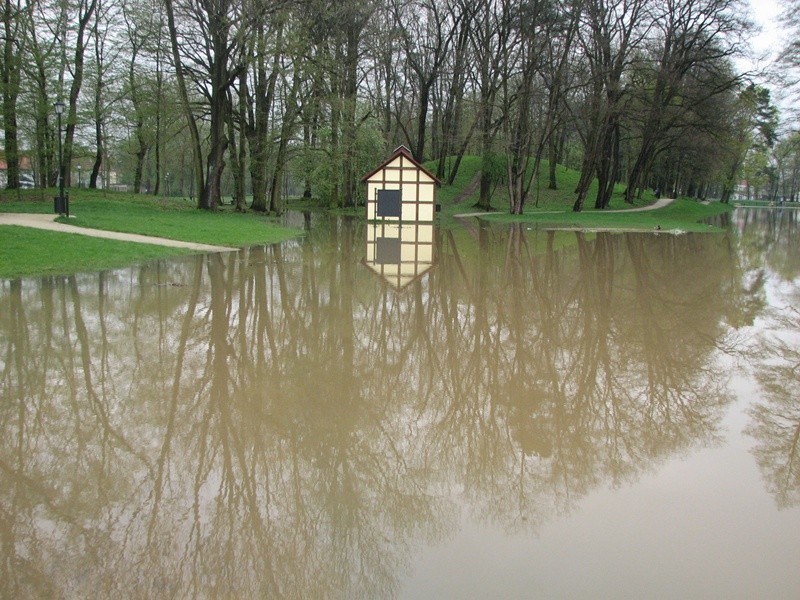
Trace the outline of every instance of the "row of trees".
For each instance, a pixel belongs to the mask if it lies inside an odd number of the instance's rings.
[[[351,206],[358,202],[358,178],[391,148],[405,143],[417,159],[434,161],[437,176],[451,183],[466,152],[483,156],[479,205],[488,209],[497,181],[507,185],[511,212],[521,212],[543,164],[550,164],[550,187],[557,187],[555,164],[568,161],[582,172],[573,208],[582,210],[593,178],[600,181],[595,207],[607,207],[615,183],[627,182],[627,202],[647,188],[730,196],[769,100],[733,67],[750,26],[742,0],[360,0],[344,3],[320,0],[4,0],[2,65],[3,117],[9,188],[18,186],[21,153],[32,154],[39,185],[52,185],[57,179],[53,101],[67,102],[64,161],[69,166],[77,156],[92,158],[90,186],[112,168],[137,191],[159,193],[168,171],[173,173],[173,189],[197,198],[199,208],[216,209],[225,190],[242,210],[248,193],[254,210],[282,212],[288,178],[307,196],[325,197],[332,205]]]

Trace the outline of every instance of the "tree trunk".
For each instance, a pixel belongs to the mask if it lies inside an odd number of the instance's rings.
[[[10,0],[5,0],[3,7],[4,37],[2,72],[5,159],[7,164],[7,188],[12,189],[19,188],[19,150],[17,116],[17,100],[19,92],[20,78],[19,50],[17,35],[19,20],[16,9]]]
[[[548,158],[549,162],[548,167],[548,189],[553,190],[558,190],[557,172],[558,156],[558,136],[552,135],[550,138],[548,146]]]
[[[162,112],[164,107],[163,88],[163,79],[162,58],[161,37],[159,34],[159,41],[156,52],[156,102],[154,155],[155,171],[154,186],[152,192],[155,197],[160,193],[162,163],[161,157],[162,143]],[[183,188],[183,177],[184,169],[181,167],[181,188]]]
[[[487,211],[491,209],[491,186],[492,170],[488,168],[491,161],[492,148],[493,142],[493,134],[491,128],[491,109],[490,100],[488,97],[482,102],[481,111],[481,153],[483,166],[482,169],[480,183],[480,192],[477,207]]]
[[[70,89],[63,150],[64,185],[68,187],[71,183],[71,166],[75,131],[77,120],[77,103],[83,80],[86,41],[85,37],[88,25],[97,7],[97,0],[86,0],[85,10],[80,16],[75,44],[74,66],[73,79]],[[81,8],[85,8],[82,0]]]
[[[345,58],[345,82],[343,103],[343,136],[344,146],[343,177],[343,206],[353,208],[356,204],[356,193],[357,189],[355,167],[355,160],[357,140],[356,121],[358,58],[358,47],[362,28],[360,24],[350,28],[347,34]]]
[[[281,193],[281,184],[286,165],[286,158],[289,141],[295,126],[295,122],[299,109],[297,101],[302,75],[299,69],[295,69],[293,80],[286,102],[286,108],[282,123],[271,186],[270,201],[270,212],[280,216],[284,211],[284,204]]]
[[[250,149],[250,172],[253,197],[251,209],[265,213],[269,209],[267,194],[267,177],[269,153],[269,115],[273,102],[276,82],[279,72],[280,61],[283,45],[283,25],[279,23],[275,35],[275,51],[272,57],[272,67],[269,76],[267,75],[266,56],[267,35],[262,25],[258,28],[256,44],[256,56],[251,58],[255,62],[254,85],[254,100],[250,112],[248,141]]]
[[[100,34],[100,20],[98,16],[95,26],[94,36],[95,40],[96,80],[94,103],[95,136],[96,146],[95,159],[90,176],[89,188],[93,189],[97,189],[97,182],[103,160],[104,150],[104,138],[103,121],[104,117],[103,108],[104,69],[102,40]]]
[[[458,173],[462,159],[466,152],[472,137],[478,125],[478,119],[475,118],[467,134],[456,155],[455,160],[452,165],[447,180],[447,185],[452,185]]]
[[[228,136],[230,141],[229,150],[231,165],[231,171],[234,183],[233,200],[237,211],[242,211],[245,204],[245,184],[244,161],[245,157],[242,152],[244,145],[242,139],[244,136],[244,131],[240,129],[239,139],[237,143],[232,97],[230,90],[228,92],[228,100],[230,108],[227,112],[227,122]],[[241,103],[239,107],[244,107]]]
[[[199,199],[198,207],[208,210],[216,210],[221,200],[221,180],[225,165],[224,157],[229,141],[225,132],[227,109],[226,94],[219,91],[211,96],[210,106],[209,143],[207,159],[207,169],[206,182]],[[224,86],[226,70],[222,60],[215,59],[212,69],[212,87],[218,90]]]
[[[45,65],[51,58],[47,51],[40,47],[35,28],[29,27],[36,17],[36,5],[31,1],[25,8],[25,19],[29,30],[27,34],[27,50],[29,59],[19,64],[20,69],[32,85],[35,150],[35,158],[34,167],[37,172],[38,186],[47,187],[55,184],[56,180],[55,139],[50,118],[52,114],[52,105],[47,91],[50,80]]]
[[[193,157],[193,173],[194,183],[193,188],[199,191],[203,189],[204,175],[204,170],[202,158],[202,151],[199,133],[189,100],[183,69],[180,58],[178,37],[174,15],[173,0],[164,0],[167,14],[169,31],[174,65],[176,70],[176,79],[182,107],[190,133]]]
[[[466,74],[466,64],[471,19],[465,15],[461,15],[460,29],[454,50],[453,74],[447,94],[441,120],[441,139],[439,149],[436,176],[441,180],[445,179],[445,169],[447,159],[453,152],[457,144],[461,125],[462,108]]]

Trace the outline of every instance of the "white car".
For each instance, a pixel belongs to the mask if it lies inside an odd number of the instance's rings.
[[[35,184],[34,180],[32,176],[28,174],[21,174],[19,178],[19,187],[22,189],[31,189],[35,188]]]

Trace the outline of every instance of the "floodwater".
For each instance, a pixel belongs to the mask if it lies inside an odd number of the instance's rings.
[[[307,236],[281,245],[167,261],[97,274],[0,282],[0,595],[4,598],[800,598],[800,312],[800,210],[738,211],[722,235],[590,234],[479,226],[471,222],[449,233],[423,226],[398,228],[306,216]]]

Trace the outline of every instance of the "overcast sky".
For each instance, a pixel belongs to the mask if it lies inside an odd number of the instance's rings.
[[[751,13],[756,24],[761,26],[762,31],[752,37],[750,41],[754,54],[763,60],[757,61],[736,61],[740,68],[747,71],[759,71],[769,67],[785,43],[787,36],[779,17],[783,7],[780,0],[748,0],[751,6]],[[762,84],[771,89],[773,102],[777,104],[787,122],[794,122],[794,118],[790,117],[794,112],[797,105],[797,95],[774,85],[769,79],[762,79]]]
[[[781,11],[781,7],[778,0],[749,0],[753,16],[756,23],[762,27],[762,31],[751,39],[753,48],[757,55],[766,54],[774,54],[780,49],[783,35],[779,26],[779,21],[778,16]]]

